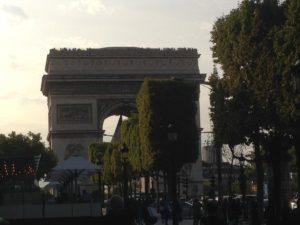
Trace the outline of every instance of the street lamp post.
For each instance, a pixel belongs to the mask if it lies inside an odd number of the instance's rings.
[[[172,209],[172,213],[173,225],[178,225],[178,215],[179,207],[177,199],[177,179],[176,172],[177,172],[174,160],[174,156],[175,155],[171,154],[171,167],[169,171],[169,176],[171,176],[171,191]],[[168,135],[168,141],[170,142],[171,146],[172,147],[173,147],[178,138],[178,134],[176,130],[173,125],[174,124],[169,124],[168,127],[168,132],[167,137]]]
[[[127,208],[128,206],[128,175],[127,166],[128,152],[129,150],[125,144],[124,143],[120,150],[121,154],[122,154],[123,172],[123,192],[124,208]]]

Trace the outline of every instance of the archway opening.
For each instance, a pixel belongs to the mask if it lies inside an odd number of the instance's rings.
[[[118,124],[120,116],[121,115],[113,115],[108,117],[104,120],[103,127],[104,132],[103,137],[103,142],[111,142],[112,139],[115,134]],[[127,119],[129,117],[122,115],[122,119],[123,121]]]

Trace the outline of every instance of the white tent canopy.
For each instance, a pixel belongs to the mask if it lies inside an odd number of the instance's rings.
[[[60,163],[52,169],[53,171],[72,170],[82,170],[91,171],[95,171],[95,172],[100,170],[100,166],[96,165],[92,163],[88,160],[79,155],[72,155],[64,161]]]
[[[63,183],[67,181],[68,180],[76,179],[85,178],[93,174],[101,171],[101,167],[92,163],[88,160],[79,155],[73,155],[53,168],[52,169],[48,175],[47,180],[48,181],[52,182],[53,181],[58,181],[59,183]]]

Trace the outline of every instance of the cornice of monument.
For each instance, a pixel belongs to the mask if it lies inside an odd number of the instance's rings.
[[[52,48],[47,56],[45,70],[49,75],[56,74],[85,74],[89,73],[98,74],[103,74],[107,73],[114,74],[124,74],[129,73],[133,74],[146,73],[148,74],[153,73],[199,73],[198,62],[199,54],[197,53],[197,49],[186,48],[170,49],[156,49],[146,48],[124,47],[109,47],[111,48],[89,49],[85,50],[77,49],[63,49],[57,50]]]
[[[97,75],[93,74],[77,75],[66,75],[57,74],[53,75],[44,75],[42,79],[41,88],[42,93],[47,96],[49,85],[55,85],[61,83],[72,83],[74,86],[76,82],[79,85],[83,85],[86,83],[94,83],[92,84],[107,82],[118,82],[116,83],[125,82],[136,82],[140,85],[146,77],[152,79],[177,79],[189,81],[198,82],[199,84],[204,82],[206,74],[167,74],[169,75],[161,74],[154,74],[150,75],[144,74],[131,74],[123,75],[125,74],[119,75],[113,74]]]

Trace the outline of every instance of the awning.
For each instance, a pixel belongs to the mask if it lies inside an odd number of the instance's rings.
[[[97,165],[92,163],[88,160],[79,155],[73,155],[53,168],[51,170],[47,177],[46,181],[52,182],[56,181],[62,184],[67,183],[74,180],[77,182],[78,179],[85,179],[91,175],[101,171],[101,167]]]

